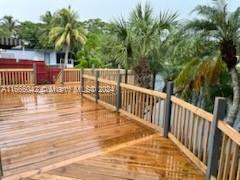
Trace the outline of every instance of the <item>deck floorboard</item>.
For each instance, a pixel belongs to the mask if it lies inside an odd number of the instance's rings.
[[[172,142],[159,136],[156,131],[130,118],[108,110],[101,106],[76,94],[39,94],[35,95],[5,94],[0,94],[0,143],[3,171],[5,179],[18,179],[31,176],[29,179],[93,179],[154,179],[164,177],[168,178],[177,177],[184,178],[201,179],[203,176],[190,160],[185,157]],[[146,138],[144,142],[138,140]],[[130,144],[135,141],[138,144]],[[34,174],[42,172],[36,176]]]

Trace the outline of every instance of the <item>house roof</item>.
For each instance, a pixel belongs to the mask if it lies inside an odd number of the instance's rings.
[[[8,49],[14,47],[19,46],[23,43],[22,42],[20,39],[14,38],[1,37],[0,40],[0,48],[4,49]]]

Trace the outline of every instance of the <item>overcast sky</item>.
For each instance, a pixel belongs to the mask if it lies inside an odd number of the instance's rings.
[[[80,20],[84,20],[92,18],[100,18],[106,21],[110,21],[114,18],[116,18],[122,15],[126,17],[129,13],[136,5],[139,2],[150,2],[154,8],[155,13],[157,13],[161,10],[166,10],[177,11],[180,16],[180,19],[187,19],[191,17],[190,14],[191,10],[198,4],[210,4],[212,0],[0,0],[0,17],[7,15],[12,15],[17,19],[21,21],[25,20],[29,20],[37,22],[39,19],[40,15],[44,14],[47,10],[54,11],[64,7],[68,7],[69,5],[76,11],[77,11],[80,17]],[[229,5],[230,9],[236,9],[236,7],[240,6],[240,0],[229,0]]]

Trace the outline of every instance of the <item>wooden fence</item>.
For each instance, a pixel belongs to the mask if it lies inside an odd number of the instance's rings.
[[[175,143],[206,175],[206,179],[216,178],[220,180],[239,180],[240,176],[240,161],[239,156],[240,134],[222,120],[225,116],[225,106],[226,100],[222,98],[216,98],[215,106],[213,114],[207,112],[180,99],[173,95],[173,89],[169,84],[166,93],[150,90],[123,83],[121,83],[122,80],[120,71],[119,70],[117,81],[108,80],[99,77],[99,73],[94,74],[94,76],[87,75],[83,75],[82,82],[82,90],[92,86],[96,90],[91,93],[82,92],[83,96],[87,97],[95,101],[104,105],[108,108],[119,111],[119,112],[143,123],[161,132]],[[111,87],[111,93],[101,91],[106,87]]]
[[[0,69],[0,86],[4,86],[19,85],[33,85],[35,80],[34,80],[35,78],[34,69]]]

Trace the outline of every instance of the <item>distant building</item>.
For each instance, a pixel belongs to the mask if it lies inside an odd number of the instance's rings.
[[[46,65],[55,66],[60,66],[63,62],[64,64],[64,55],[66,55],[62,52],[57,52],[53,50],[33,49],[27,49],[21,48],[21,43],[22,42],[17,39],[11,38],[0,38],[0,60],[3,59],[16,59],[17,61],[24,60],[30,60],[35,61],[33,60],[40,61],[44,61]],[[67,66],[69,68],[73,68],[74,64],[73,59],[69,58]]]

